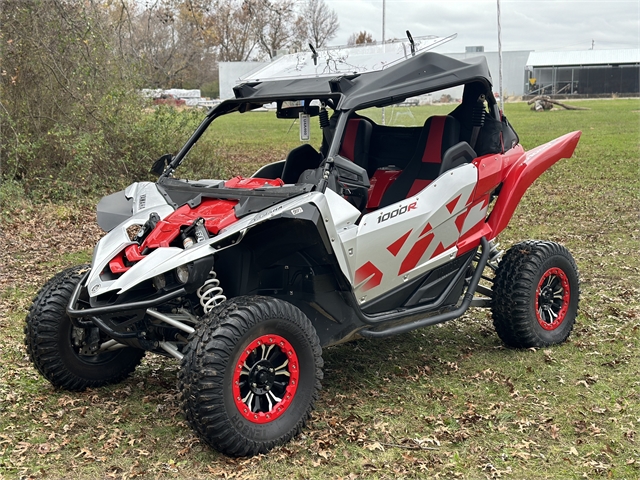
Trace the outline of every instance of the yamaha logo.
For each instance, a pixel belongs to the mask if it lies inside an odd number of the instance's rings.
[[[98,284],[94,285],[91,289],[91,293],[95,293],[96,292],[100,289],[101,285],[102,284]]]

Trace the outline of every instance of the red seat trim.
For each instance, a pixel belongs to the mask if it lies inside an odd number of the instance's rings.
[[[359,124],[361,120],[357,119],[352,119],[348,121],[344,137],[339,153],[342,156],[352,161],[355,161],[355,147]]]
[[[431,123],[429,133],[422,159],[422,163],[442,163],[442,153],[441,148],[447,116],[433,116]]]

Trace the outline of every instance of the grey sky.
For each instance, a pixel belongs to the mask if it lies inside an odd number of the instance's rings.
[[[582,50],[590,49],[593,40],[597,49],[640,48],[640,0],[617,0],[583,1],[561,0],[501,0],[502,45],[504,50],[535,50],[539,51]],[[405,38],[405,32],[408,28],[413,36],[430,35],[447,36],[457,32],[457,38],[435,50],[443,53],[463,52],[465,46],[483,45],[486,51],[497,51],[497,17],[495,0],[386,0],[386,38]],[[350,34],[364,30],[370,32],[375,40],[382,40],[382,0],[324,0],[338,14],[340,23],[339,35],[330,43],[338,45],[346,43]]]

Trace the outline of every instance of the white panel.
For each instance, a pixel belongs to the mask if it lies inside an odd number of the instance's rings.
[[[351,279],[360,302],[367,302],[455,257],[457,252],[455,245],[460,235],[454,221],[456,216],[466,209],[477,181],[477,168],[472,164],[466,164],[444,174],[416,195],[364,216],[360,223],[356,239],[346,241],[347,256],[353,275]],[[355,272],[370,262],[383,274],[380,284],[372,288],[370,283],[356,277]],[[408,233],[407,238],[394,256],[389,247]],[[429,241],[425,239],[431,235],[434,237]],[[354,253],[349,255],[351,247]]]

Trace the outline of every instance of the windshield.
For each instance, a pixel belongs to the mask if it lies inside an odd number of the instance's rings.
[[[305,102],[293,100],[281,104],[278,109],[276,102],[242,113],[235,111],[218,116],[211,122],[205,119],[206,128],[189,149],[172,176],[181,179],[230,178],[239,175],[247,177],[266,164],[284,160],[289,152],[303,143],[308,143],[319,152],[323,139],[318,114],[309,118],[309,125],[308,139],[301,141],[300,121],[297,113],[289,118],[283,116],[288,109]],[[309,106],[319,108],[320,101],[312,101]],[[331,115],[334,111],[327,108],[327,115]]]
[[[239,78],[237,83],[252,82],[290,78],[317,77],[325,76],[346,75],[382,70],[412,57],[411,44],[408,40],[401,41],[397,40],[383,44],[333,47],[319,50],[315,53],[309,50],[278,57],[266,66]],[[430,50],[455,38],[457,34],[446,37],[426,36],[414,37],[415,54]]]

